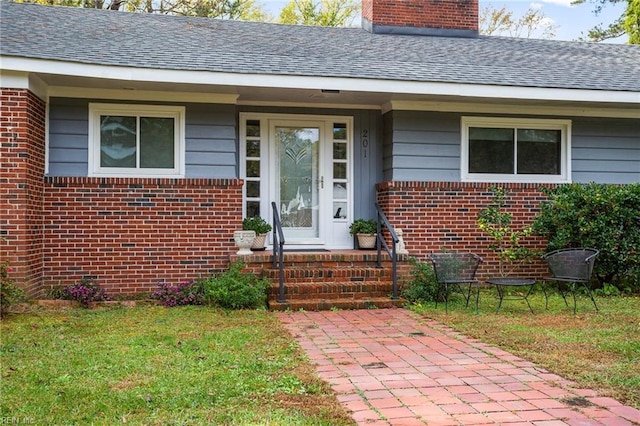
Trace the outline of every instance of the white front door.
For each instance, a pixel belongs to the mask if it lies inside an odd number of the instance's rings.
[[[241,115],[241,175],[245,180],[244,196],[245,216],[259,215],[272,222],[271,202],[276,202],[288,248],[353,248],[353,242],[348,233],[348,225],[352,220],[351,134],[352,122],[350,117],[263,115],[246,113]]]

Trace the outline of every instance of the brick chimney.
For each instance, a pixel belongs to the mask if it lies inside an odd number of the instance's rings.
[[[396,34],[462,37],[478,37],[478,0],[362,0],[362,27],[368,31],[377,34]]]

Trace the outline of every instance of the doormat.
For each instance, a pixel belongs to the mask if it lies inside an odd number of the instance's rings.
[[[285,249],[282,251],[287,252],[330,252],[330,250],[326,249]]]

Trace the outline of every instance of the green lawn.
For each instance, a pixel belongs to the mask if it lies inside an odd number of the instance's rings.
[[[264,311],[239,311],[229,312],[203,307],[166,308],[154,307],[79,309],[56,312],[35,312],[13,315],[1,321],[1,384],[0,419],[30,420],[35,424],[80,424],[111,425],[116,424],[175,425],[228,424],[327,425],[354,424],[325,383],[321,382],[294,342],[272,314]]]
[[[601,312],[596,313],[591,301],[585,297],[578,298],[578,312],[574,316],[572,308],[567,308],[561,298],[554,294],[549,298],[549,310],[545,310],[543,293],[537,291],[529,299],[534,310],[532,314],[523,300],[505,300],[499,313],[495,313],[498,303],[494,289],[484,289],[480,297],[480,313],[476,314],[472,308],[465,308],[459,297],[449,307],[449,313],[445,314],[443,305],[438,304],[437,311],[432,304],[413,308],[427,317],[437,320],[466,335],[474,337],[486,343],[493,344],[544,367],[550,371],[577,382],[581,387],[597,389],[602,395],[611,396],[624,403],[640,409],[640,297],[595,297]]]

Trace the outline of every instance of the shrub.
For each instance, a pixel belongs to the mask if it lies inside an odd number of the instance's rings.
[[[591,184],[570,184],[544,190],[549,200],[541,204],[541,211],[533,225],[535,232],[547,238],[549,251],[562,248],[581,247],[589,247],[601,250],[594,267],[594,276],[603,288],[605,284],[612,284],[622,291],[640,292],[640,184],[618,185],[589,183]]]
[[[258,216],[248,217],[243,220],[242,227],[243,230],[251,230],[255,231],[256,235],[266,234],[272,229],[271,225],[265,221],[262,217]]]
[[[13,304],[17,303],[25,299],[25,294],[22,289],[15,285],[15,281],[8,275],[12,272],[9,261],[5,259],[5,261],[0,262],[0,317],[4,316],[7,312],[9,307]]]
[[[354,221],[349,227],[349,232],[351,236],[358,234],[377,234],[377,222],[372,219],[365,219],[359,218]]]
[[[254,309],[266,306],[267,289],[271,283],[265,278],[260,278],[252,274],[242,272],[244,265],[240,262],[236,262],[230,266],[229,270],[218,276],[209,278],[202,282],[204,292],[205,300],[210,304],[229,309]]]
[[[168,307],[188,305],[198,305],[202,304],[204,299],[203,288],[200,282],[196,281],[184,281],[174,285],[174,284],[167,282],[163,282],[159,283],[159,287],[151,294],[152,298],[160,301],[164,306]]]
[[[410,260],[413,266],[412,273],[412,279],[406,283],[402,295],[408,301],[412,303],[425,302],[431,302],[436,301],[438,284],[436,278],[432,265],[427,262],[422,262],[412,257]]]
[[[504,210],[507,205],[507,192],[504,188],[491,186],[489,190],[493,195],[493,199],[490,205],[480,211],[477,221],[478,227],[491,238],[492,242],[489,244],[489,248],[496,254],[499,262],[499,270],[500,276],[508,276],[518,266],[524,263],[531,262],[539,253],[523,245],[523,240],[532,235],[533,231],[531,227],[525,227],[519,231],[512,228],[512,223],[513,215]]]
[[[74,300],[80,303],[85,307],[88,307],[91,302],[104,301],[110,300],[104,289],[100,288],[97,283],[87,279],[83,279],[81,282],[63,287],[62,292],[62,299],[69,300]]]

